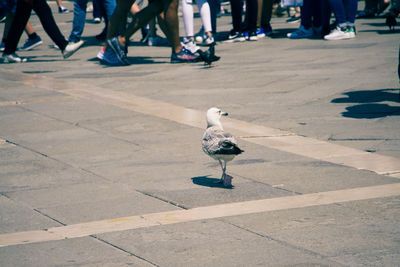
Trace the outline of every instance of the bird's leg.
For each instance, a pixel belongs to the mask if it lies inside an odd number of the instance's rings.
[[[224,165],[223,166],[222,161],[219,159],[217,160],[219,161],[222,171],[222,176],[220,180],[221,183],[223,183],[225,175],[226,163],[225,164],[225,168]]]
[[[226,173],[226,161],[224,161],[223,174],[223,183],[225,187],[231,187],[232,185],[232,176],[231,176],[227,174]]]
[[[226,173],[226,161],[224,161],[223,170],[223,179],[225,179]]]

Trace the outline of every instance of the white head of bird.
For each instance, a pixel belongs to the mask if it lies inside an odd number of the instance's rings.
[[[209,109],[208,109],[206,117],[207,121],[207,128],[215,126],[219,127],[222,131],[223,129],[222,125],[220,121],[221,116],[226,116],[229,114],[226,112],[224,112],[218,108],[214,107],[213,107]]]

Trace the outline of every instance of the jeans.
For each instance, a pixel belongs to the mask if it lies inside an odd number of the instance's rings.
[[[70,34],[69,38],[69,42],[76,42],[80,40],[84,29],[86,17],[86,9],[88,0],[75,0],[74,3],[74,15],[71,34]],[[116,5],[116,1],[114,0],[98,0],[99,4],[104,7],[106,24],[111,17],[115,9]]]
[[[355,18],[357,10],[358,4],[357,0],[329,0],[329,4],[331,9],[334,13],[335,14],[336,22],[339,27],[350,26],[354,26]]]

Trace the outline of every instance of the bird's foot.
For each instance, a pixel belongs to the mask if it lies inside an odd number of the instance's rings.
[[[223,183],[225,187],[231,187],[232,185],[232,181],[233,177],[231,176],[226,174],[223,180]]]

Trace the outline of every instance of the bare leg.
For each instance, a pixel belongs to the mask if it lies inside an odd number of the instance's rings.
[[[169,33],[167,37],[174,50],[175,53],[179,53],[179,52],[182,48],[179,37],[179,22],[177,12],[178,14],[178,5],[179,1],[177,0],[163,0],[164,5],[164,9],[165,23],[168,29],[168,33]]]
[[[115,10],[109,22],[109,25],[107,33],[107,39],[110,39],[116,36],[120,31],[120,29],[125,29],[126,22],[128,13],[130,11],[135,0],[117,0],[117,5]]]
[[[31,24],[29,23],[31,22],[27,22],[25,29],[26,34],[29,35],[35,33],[35,31]]]
[[[125,46],[127,41],[133,34],[143,26],[147,24],[150,20],[161,13],[165,16],[165,20],[159,24],[163,30],[166,35],[168,40],[172,46],[175,53],[178,53],[182,48],[179,37],[179,23],[177,13],[177,6],[178,0],[165,0],[161,1],[157,1],[150,3],[147,7],[143,9],[133,17],[133,21],[131,23],[128,27],[124,35],[117,37],[121,45]],[[162,25],[164,21],[165,25],[165,31],[164,28]],[[164,5],[168,4],[168,6]]]
[[[130,11],[131,14],[134,15],[140,11],[140,9],[137,3],[136,2],[132,4]]]

